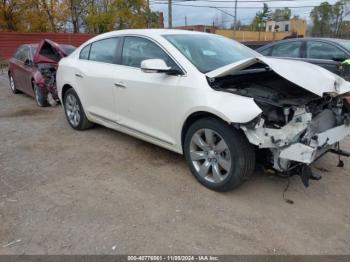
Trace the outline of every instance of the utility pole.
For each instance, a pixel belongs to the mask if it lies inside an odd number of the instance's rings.
[[[187,16],[185,16],[185,27],[187,30]]]
[[[145,8],[147,8],[146,12],[147,18],[147,28],[150,28],[150,4],[149,0],[147,0],[147,7]]]
[[[171,30],[172,26],[172,0],[168,0],[168,26]]]
[[[234,17],[234,28],[233,37],[234,39],[236,35],[237,23],[237,0],[235,0],[235,4]]]

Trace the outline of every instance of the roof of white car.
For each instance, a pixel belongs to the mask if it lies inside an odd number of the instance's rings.
[[[187,30],[173,29],[124,29],[126,30],[121,30],[113,31],[99,35],[97,38],[112,37],[112,36],[125,35],[129,34],[132,35],[143,35],[153,37],[169,34],[207,34],[207,33],[191,31]]]

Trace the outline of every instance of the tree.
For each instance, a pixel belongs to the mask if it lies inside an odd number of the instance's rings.
[[[19,18],[21,13],[19,8],[18,1],[12,0],[1,0],[0,5],[0,30],[3,31],[17,31],[19,28],[19,24],[20,20]]]
[[[327,2],[322,2],[319,7],[314,7],[310,14],[311,20],[312,18],[313,26],[312,33],[320,36],[324,36],[330,33],[331,32],[332,12],[332,6]]]
[[[86,25],[89,32],[100,33],[117,29],[132,28],[144,28],[148,26],[157,26],[159,18],[159,14],[148,11],[144,0],[131,0],[127,1],[121,0],[98,0],[92,2],[89,7],[85,20]]]
[[[158,12],[151,12],[150,10],[148,14],[147,12],[147,18],[148,28],[158,28],[160,25],[160,13]]]
[[[69,15],[69,21],[72,25],[73,31],[75,33],[79,33],[80,31],[81,26],[84,20],[84,18],[87,14],[88,8],[91,3],[94,0],[65,0],[65,5],[67,6]]]
[[[277,21],[283,21],[290,20],[291,18],[291,9],[287,7],[286,7],[282,9],[277,9],[273,12],[271,16],[272,20]]]
[[[320,36],[338,36],[342,33],[342,29],[343,29],[342,25],[346,16],[350,15],[350,0],[341,0],[332,5],[327,2],[320,3],[320,6],[316,7],[311,11],[310,16],[313,22],[312,34]]]
[[[83,31],[86,32],[100,33],[117,29],[130,28],[158,27],[160,14],[149,9],[144,0],[49,0],[0,0],[0,31],[16,31],[45,32],[50,31],[54,32],[65,31],[72,31],[76,33]]]
[[[25,0],[22,6],[23,18],[23,23],[26,24],[26,31],[47,31],[56,32],[61,31],[65,28],[68,14],[67,7],[63,1],[59,0]]]
[[[257,12],[251,24],[251,30],[256,31],[260,31],[262,27],[263,29],[267,23],[265,22],[271,18],[271,12],[267,4],[265,3],[263,4],[263,8],[261,11]]]
[[[333,7],[333,18],[334,16],[333,30],[336,36],[338,36],[346,29],[342,26],[345,19],[349,14],[350,16],[350,0],[339,0]],[[345,31],[346,32],[348,33],[348,31]]]

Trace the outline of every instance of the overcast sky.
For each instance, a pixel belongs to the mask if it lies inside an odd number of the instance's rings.
[[[234,15],[234,0],[221,0],[218,2],[210,2],[210,0],[200,1],[178,2],[182,0],[174,0],[173,11],[173,26],[181,26],[185,24],[185,16],[187,16],[187,25],[204,24],[211,25],[215,21],[225,20],[225,26],[228,26],[233,23],[233,17],[226,15],[221,19],[222,14],[223,13],[213,8],[204,8],[179,6],[175,4],[188,5],[198,5],[205,6],[209,5],[211,6],[220,7],[225,11],[233,15]],[[243,2],[244,0],[238,0],[237,19],[241,21],[244,24],[250,24],[256,12],[262,9],[264,1],[258,0],[260,2]],[[271,7],[272,11],[276,7],[310,6],[318,5],[326,0],[300,0],[278,1],[273,2],[270,0],[267,4]],[[166,3],[168,2],[165,0],[150,0],[152,11],[160,11],[164,13],[164,23],[166,27],[168,24],[168,13],[167,4],[158,4],[159,2]],[[309,14],[313,7],[305,7],[303,8],[291,8],[292,12],[292,15],[299,15],[300,17],[309,21]],[[260,7],[255,9],[241,9],[238,7]],[[333,4],[338,0],[328,0],[329,4]],[[233,8],[222,8],[223,7],[232,7]],[[253,0],[246,0],[249,1]]]

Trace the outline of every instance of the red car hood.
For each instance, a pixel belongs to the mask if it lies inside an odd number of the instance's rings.
[[[33,61],[35,64],[45,63],[54,64],[58,64],[59,60],[62,58],[67,56],[66,52],[63,49],[60,45],[48,39],[43,39],[39,44],[37,48],[36,52],[34,56]],[[48,50],[50,50],[53,51],[48,54]]]

